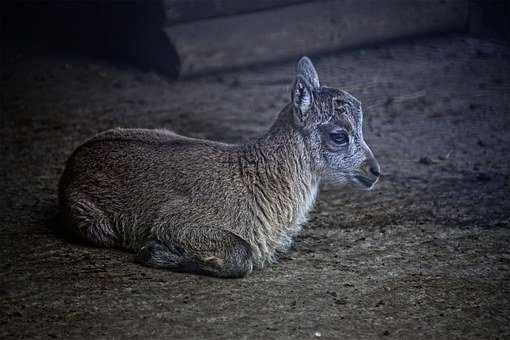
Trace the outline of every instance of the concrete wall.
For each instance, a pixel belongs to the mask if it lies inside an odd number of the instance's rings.
[[[256,64],[296,58],[302,55],[309,55],[387,41],[391,39],[443,32],[472,32],[476,34],[495,34],[510,39],[510,2],[503,0],[325,0],[321,1],[299,0],[174,0],[117,2],[104,0],[81,2],[62,0],[58,1],[21,1],[5,3],[0,12],[2,43],[11,42],[36,46],[32,40],[48,42],[58,47],[79,49],[81,53],[91,54],[135,64],[174,77],[186,77]]]
[[[232,16],[219,17],[178,24],[169,23],[164,30],[175,47],[180,60],[179,75],[184,76],[205,73],[221,69],[237,67],[283,59],[296,58],[302,55],[319,53],[349,47],[379,42],[390,39],[429,33],[463,31],[468,28],[469,2],[462,0],[423,0],[417,1],[395,0],[384,1],[378,0],[337,0],[335,1],[315,1]]]

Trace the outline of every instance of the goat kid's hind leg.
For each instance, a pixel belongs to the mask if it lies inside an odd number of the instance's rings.
[[[116,245],[117,239],[108,219],[102,211],[90,200],[80,195],[76,195],[67,199],[63,205],[63,211],[61,211],[61,220],[64,230],[68,236],[84,240],[94,245],[108,247]]]
[[[226,278],[234,278],[243,277],[251,272],[253,267],[252,251],[248,243],[236,235],[228,231],[216,228],[206,227],[186,228],[178,230],[172,230],[170,234],[158,239],[148,241],[140,250],[137,257],[138,261],[148,266],[169,269],[174,271],[196,273]]]

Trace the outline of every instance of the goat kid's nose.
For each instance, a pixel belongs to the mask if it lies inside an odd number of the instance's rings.
[[[380,167],[378,166],[376,167],[370,167],[369,172],[370,170],[370,173],[377,177],[379,177],[381,175],[380,172]]]
[[[363,169],[366,174],[371,176],[378,177],[382,174],[381,173],[380,167],[378,163],[375,159],[370,159],[364,164]]]

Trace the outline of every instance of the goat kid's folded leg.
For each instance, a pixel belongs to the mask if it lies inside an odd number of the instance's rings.
[[[163,268],[175,271],[204,274],[218,277],[229,278],[243,277],[251,272],[253,267],[252,251],[250,245],[240,237],[228,231],[217,228],[207,227],[195,227],[191,228],[174,229],[162,237],[148,241],[138,252],[137,260],[143,264],[152,267]]]

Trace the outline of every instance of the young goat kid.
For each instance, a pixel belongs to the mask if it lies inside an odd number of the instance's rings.
[[[77,148],[68,161],[59,186],[59,198],[64,226],[80,237],[99,246],[124,248],[137,252],[137,259],[145,265],[173,270],[206,274],[221,277],[242,277],[276,258],[277,253],[287,250],[294,235],[299,232],[316,197],[319,183],[323,177],[337,184],[352,182],[370,190],[381,175],[379,165],[362,136],[362,111],[359,101],[345,91],[321,86],[315,68],[306,56],[299,61],[289,104],[283,109],[269,131],[252,143],[235,145],[185,137],[166,130],[130,129],[114,129],[99,134]]]

